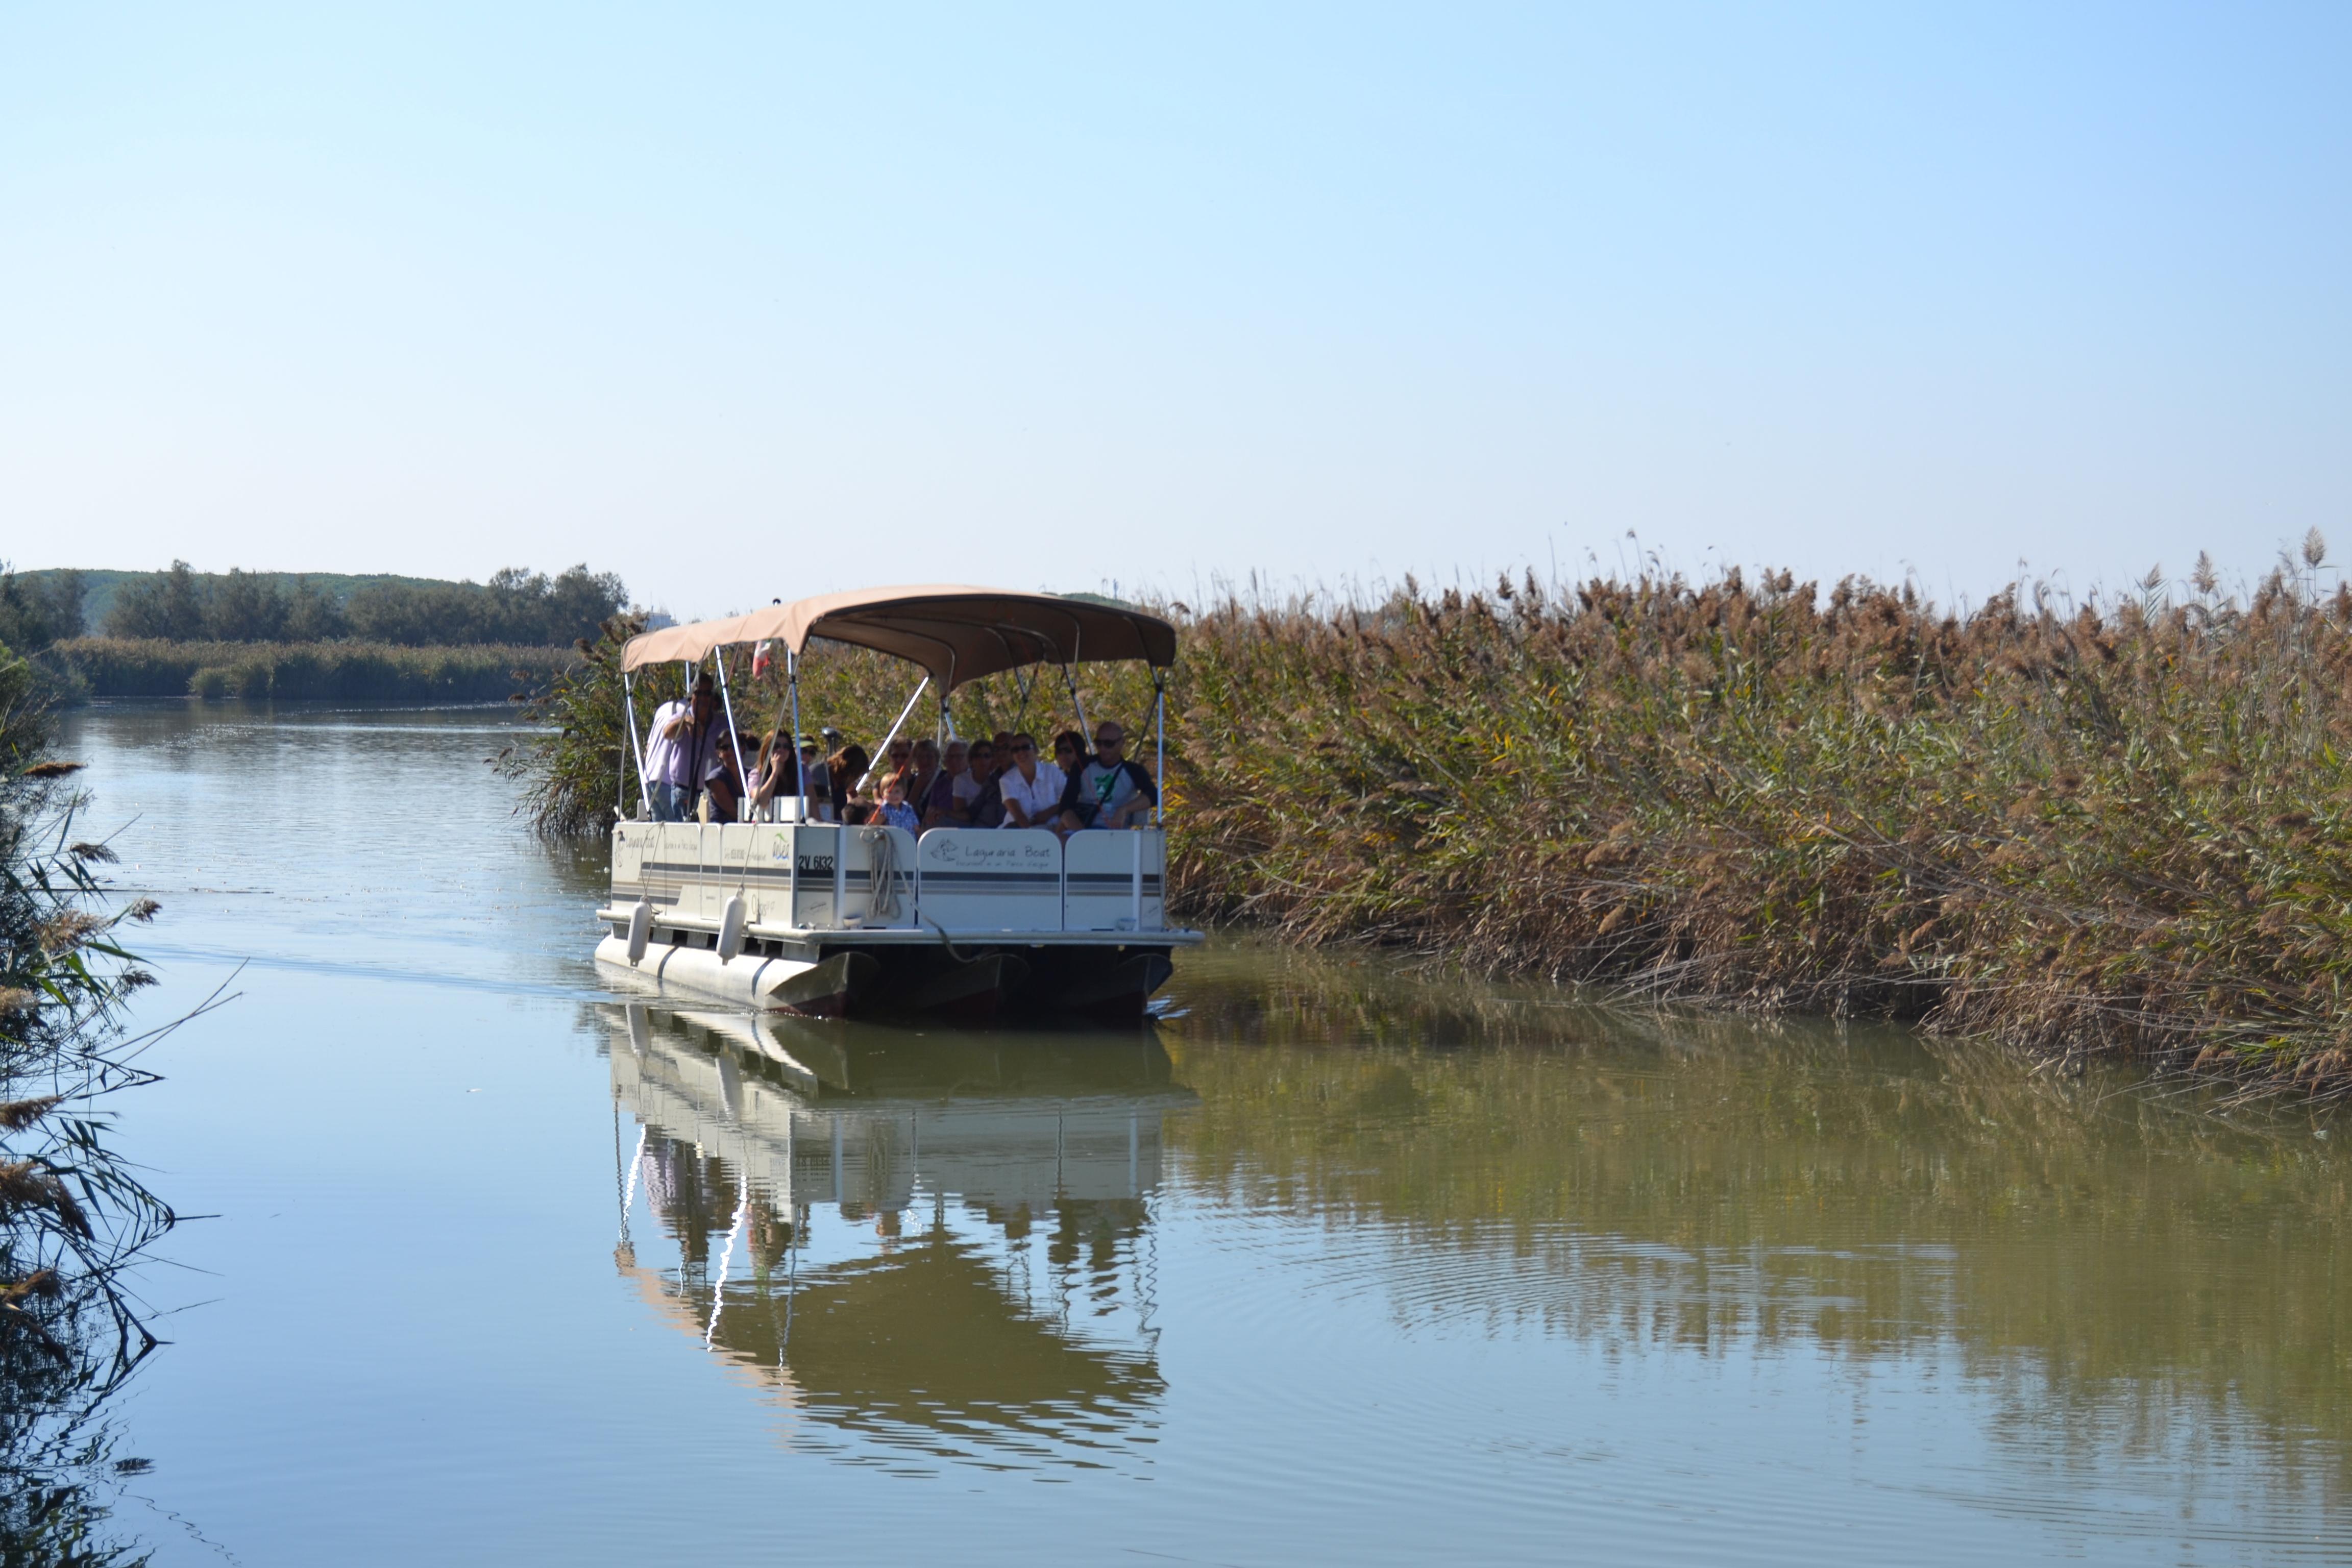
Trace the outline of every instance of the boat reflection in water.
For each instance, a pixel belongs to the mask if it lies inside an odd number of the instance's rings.
[[[1154,1355],[1150,1205],[1160,1179],[1163,1116],[1195,1100],[1170,1080],[1170,1058],[1150,1037],[962,1037],[627,1004],[603,1006],[615,1103],[620,1270],[667,1320],[754,1375],[799,1417],[786,1436],[794,1447],[872,1448],[995,1465],[1123,1464],[1150,1430],[1164,1387]]]

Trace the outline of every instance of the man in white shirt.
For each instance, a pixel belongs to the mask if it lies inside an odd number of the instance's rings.
[[[1004,813],[1003,827],[1054,827],[1066,784],[1064,773],[1054,763],[1039,761],[1034,738],[1026,732],[1014,734],[1011,743],[1013,764],[1003,775],[1000,784]]]
[[[681,822],[691,810],[703,770],[697,762],[706,763],[717,696],[708,673],[698,673],[688,700],[666,701],[655,710],[644,763],[655,822]]]

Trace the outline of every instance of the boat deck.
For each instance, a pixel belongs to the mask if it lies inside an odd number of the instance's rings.
[[[1046,830],[937,828],[917,836],[900,829],[799,823],[667,824],[624,822],[614,829],[612,900],[597,915],[610,928],[597,958],[657,985],[824,1016],[875,1010],[941,1013],[982,1022],[1008,1005],[1018,1011],[1076,1011],[1099,1019],[1133,1018],[1168,975],[1170,951],[1203,941],[1202,932],[1167,926],[1164,904],[1165,834],[1157,828],[1074,834],[1066,843]]]

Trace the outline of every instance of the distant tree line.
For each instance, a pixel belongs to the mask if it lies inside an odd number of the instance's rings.
[[[56,642],[80,636],[84,628],[84,585],[79,572],[55,573],[35,580],[21,577],[0,563],[0,647],[20,653],[37,652]]]
[[[195,574],[186,562],[174,562],[168,571],[144,582],[131,583],[119,589],[104,623],[104,634],[114,637],[162,639],[175,642],[211,640],[240,642],[319,641],[348,636],[347,615],[331,595],[299,579],[290,590],[262,575],[236,570],[218,579]]]
[[[176,560],[166,573],[121,588],[105,620],[108,637],[184,642],[308,643],[348,639],[414,647],[494,644],[556,647],[596,637],[603,622],[625,607],[627,594],[620,577],[577,564],[552,577],[519,567],[501,570],[486,584],[385,581],[363,584],[345,601],[299,577],[288,586],[271,575],[236,571],[211,578]]]

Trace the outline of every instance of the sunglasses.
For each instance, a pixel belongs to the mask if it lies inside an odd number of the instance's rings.
[[[1097,735],[1095,743],[1099,747],[1112,747],[1123,745],[1123,736],[1108,736]]]
[[[1011,750],[1016,753],[1034,752],[1035,749],[1033,744],[1017,743]]]

